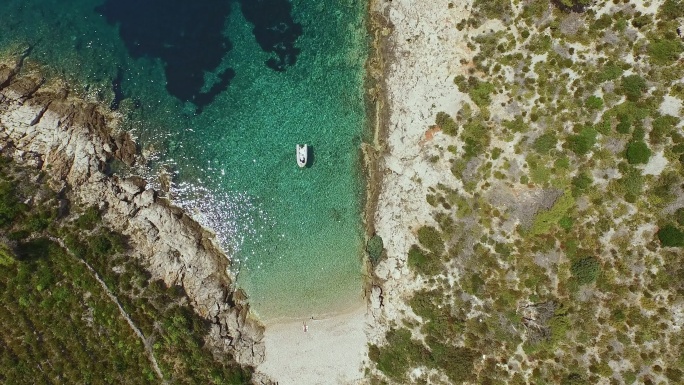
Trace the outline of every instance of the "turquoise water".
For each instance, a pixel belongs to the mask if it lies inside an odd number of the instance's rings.
[[[246,290],[255,311],[264,318],[316,316],[358,303],[362,290],[361,265],[362,242],[361,215],[363,192],[359,163],[359,148],[364,135],[363,68],[366,53],[365,4],[360,0],[226,2],[207,0],[205,6],[189,6],[177,1],[149,1],[143,10],[135,2],[73,1],[67,7],[57,0],[3,1],[0,5],[0,50],[15,54],[31,44],[30,60],[42,63],[79,86],[82,93],[120,110],[145,152],[151,155],[153,169],[169,169],[174,177],[174,199],[217,232],[223,246],[235,256],[238,285]],[[314,148],[310,167],[300,170],[295,163],[295,143],[307,143]],[[127,20],[139,11],[148,16]],[[178,3],[178,10],[168,8]]]

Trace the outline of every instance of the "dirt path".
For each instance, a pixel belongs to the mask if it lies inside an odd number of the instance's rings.
[[[149,360],[153,368],[157,375],[164,384],[167,383],[159,367],[153,352],[152,346],[132,320],[126,311],[124,310],[117,297],[113,294],[99,275],[87,262],[75,256],[66,246],[61,239],[49,236],[49,239],[58,244],[71,256],[86,266],[96,279],[112,302],[114,302],[118,308],[121,315],[126,320],[130,327],[142,342]]]

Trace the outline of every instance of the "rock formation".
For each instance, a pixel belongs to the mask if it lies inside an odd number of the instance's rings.
[[[108,172],[109,165],[114,159],[133,166],[137,158],[135,143],[127,132],[116,132],[117,117],[104,107],[71,95],[68,88],[58,80],[47,81],[38,72],[27,69],[21,58],[13,63],[0,63],[0,151],[20,163],[34,166],[46,172],[57,191],[61,191],[71,200],[85,206],[97,205],[102,213],[105,224],[129,237],[134,255],[144,261],[155,279],[162,279],[169,285],[181,285],[189,297],[196,312],[213,324],[207,340],[215,352],[231,353],[240,364],[256,366],[264,359],[263,326],[249,316],[249,309],[244,294],[231,288],[232,279],[228,271],[229,257],[216,245],[213,234],[203,228],[180,209],[158,196],[155,190],[146,188],[146,182],[140,177],[121,178]]]

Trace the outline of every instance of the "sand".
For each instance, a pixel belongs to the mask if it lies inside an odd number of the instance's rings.
[[[264,338],[266,350],[264,362],[259,366],[258,370],[277,382],[278,385],[309,385],[330,384],[341,385],[358,383],[363,377],[363,368],[367,355],[367,340],[365,332],[366,306],[363,302],[355,309],[349,312],[322,319],[305,319],[288,322],[267,323]],[[304,331],[303,324],[307,324],[307,332]]]

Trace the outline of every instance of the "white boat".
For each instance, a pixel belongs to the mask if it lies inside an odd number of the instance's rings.
[[[306,167],[308,160],[308,147],[307,143],[302,145],[298,144],[296,146],[296,153],[297,163],[300,168],[302,168]]]

